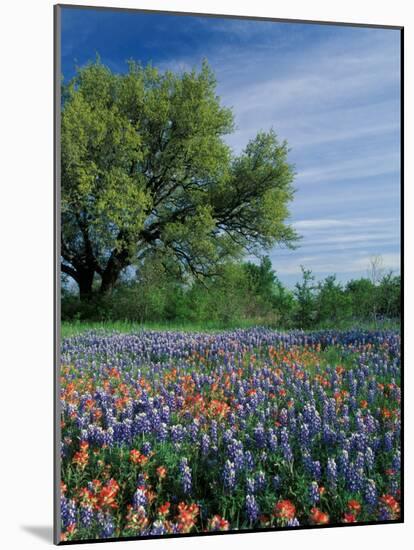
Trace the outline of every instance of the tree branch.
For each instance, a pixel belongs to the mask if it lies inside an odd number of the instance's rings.
[[[66,274],[70,276],[78,283],[79,283],[79,275],[75,269],[63,263],[61,263],[61,271]]]

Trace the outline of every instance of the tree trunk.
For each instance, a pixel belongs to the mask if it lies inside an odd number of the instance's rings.
[[[61,263],[61,271],[66,274],[70,276],[77,284],[79,289],[79,297],[81,301],[88,301],[92,298],[93,288],[93,283],[95,272],[94,267],[85,267],[84,265],[74,264],[77,266],[69,265],[65,263]]]
[[[77,282],[79,287],[79,294],[80,300],[84,302],[87,301],[91,301],[93,293],[93,289],[94,271],[88,270],[90,271],[86,271],[78,272],[78,278]]]
[[[109,295],[111,294],[116,283],[119,277],[121,270],[118,266],[111,262],[110,262],[105,270],[102,275],[102,279],[100,288],[99,293],[102,295]]]
[[[101,295],[109,295],[111,294],[118,279],[122,270],[129,264],[128,259],[128,251],[126,246],[119,251],[113,251],[107,263],[105,270],[101,274],[102,281],[101,284],[100,291],[99,291]]]

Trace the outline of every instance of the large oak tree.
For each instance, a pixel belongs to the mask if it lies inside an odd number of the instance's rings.
[[[74,78],[63,87],[61,130],[61,270],[77,282],[82,300],[92,296],[93,281],[99,281],[99,293],[110,293],[124,269],[133,264],[138,266],[148,253],[156,252],[183,271],[199,277],[210,275],[225,258],[268,248],[276,243],[292,244],[297,236],[287,223],[289,202],[293,196],[293,171],[287,160],[287,143],[279,142],[274,132],[259,132],[239,156],[235,156],[223,137],[234,130],[232,111],[221,104],[216,92],[216,81],[207,63],[203,63],[201,70],[177,74],[130,62],[127,74],[114,74],[98,60],[78,70]]]

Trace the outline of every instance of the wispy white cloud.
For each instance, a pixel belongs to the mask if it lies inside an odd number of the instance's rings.
[[[388,223],[394,223],[396,222],[395,218],[373,218],[365,217],[363,218],[333,219],[323,218],[299,220],[294,223],[294,227],[298,230],[324,230],[334,228],[359,228],[367,226],[382,227]]]
[[[366,276],[370,267],[370,262],[374,254],[367,255],[366,253],[359,257],[353,258],[345,255],[332,257],[328,259],[323,255],[309,255],[302,258],[303,261],[299,264],[291,260],[284,262],[280,262],[277,257],[273,259],[273,264],[279,275],[297,275],[299,279],[301,272],[300,265],[304,265],[306,268],[310,269],[317,275],[322,273],[335,274],[357,274],[360,276]],[[383,261],[382,266],[384,272],[391,271],[398,273],[400,268],[400,255],[396,253],[380,255]]]
[[[207,58],[217,77],[217,91],[224,105],[233,107],[237,131],[225,138],[237,154],[257,132],[273,127],[281,140],[287,139],[290,148],[289,159],[296,171],[295,185],[296,193],[292,204],[290,221],[303,237],[298,249],[293,251],[275,249],[270,252],[274,267],[285,280],[291,282],[300,278],[300,263],[310,267],[318,277],[335,271],[342,280],[365,274],[371,254],[382,254],[386,268],[399,270],[399,237],[400,85],[399,32],[390,30],[264,22],[199,17],[175,18],[154,15],[125,20],[107,21],[106,25],[117,41],[112,49],[102,42],[103,16],[86,28],[83,14],[79,20],[74,17],[66,24],[73,40],[63,45],[64,56],[72,58],[84,53],[86,43],[94,54],[96,43],[101,43],[112,68],[120,66],[127,58],[152,59],[159,68],[183,72],[199,66],[203,58]]]
[[[298,171],[296,181],[299,184],[330,182],[339,180],[344,181],[354,179],[361,179],[369,177],[386,174],[398,173],[400,166],[400,159],[398,151],[382,152],[367,158],[350,158],[332,163],[321,163],[317,168],[307,168]]]
[[[296,170],[295,186],[297,190],[292,208],[294,226],[303,237],[297,251],[274,250],[271,255],[274,267],[280,275],[300,276],[300,263],[309,267],[318,275],[334,272],[343,278],[365,275],[371,254],[382,254],[386,268],[399,270],[399,222],[399,73],[398,42],[393,35],[383,33],[355,32],[350,39],[346,33],[307,46],[306,50],[295,49],[284,36],[279,44],[277,36],[260,42],[262,47],[242,50],[226,45],[216,52],[220,62],[213,55],[209,58],[217,69],[219,89],[224,104],[233,107],[237,129],[227,140],[237,153],[258,131],[273,127],[281,139],[286,138],[292,150],[291,158]],[[307,212],[312,213],[312,218],[303,217]]]

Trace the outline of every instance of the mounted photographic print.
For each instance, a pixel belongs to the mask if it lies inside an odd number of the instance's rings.
[[[61,544],[115,540],[175,537],[399,522],[403,521],[401,341],[402,303],[402,28],[395,27],[55,5],[55,214],[56,236],[55,431],[55,542]]]

